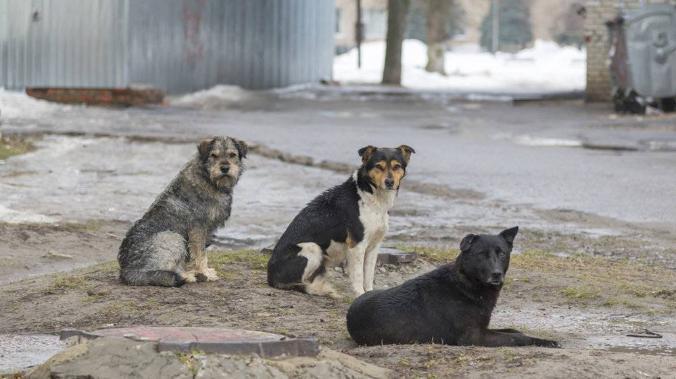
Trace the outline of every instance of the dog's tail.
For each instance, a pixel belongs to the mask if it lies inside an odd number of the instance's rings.
[[[124,284],[138,286],[144,286],[149,285],[171,287],[179,287],[186,283],[186,280],[181,275],[174,271],[162,270],[143,271],[139,270],[123,270],[120,275],[121,280]]]

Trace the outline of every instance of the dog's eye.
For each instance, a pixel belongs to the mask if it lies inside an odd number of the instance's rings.
[[[401,169],[401,165],[394,165],[393,168],[393,170],[397,170]]]
[[[385,171],[385,167],[384,167],[380,165],[376,165],[376,168],[381,171]]]
[[[237,156],[237,154],[233,152],[232,152],[230,153],[229,154],[229,158],[236,158]]]

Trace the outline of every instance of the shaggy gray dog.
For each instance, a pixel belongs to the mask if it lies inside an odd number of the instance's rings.
[[[121,269],[120,278],[123,283],[130,285],[180,286],[188,282],[215,280],[219,279],[215,270],[208,267],[205,249],[209,238],[218,227],[222,227],[230,215],[232,199],[232,191],[244,169],[242,161],[247,155],[247,145],[242,141],[232,138],[215,137],[202,141],[198,146],[198,153],[183,169],[151,206],[141,219],[136,222],[129,230],[119,249],[118,260]]]

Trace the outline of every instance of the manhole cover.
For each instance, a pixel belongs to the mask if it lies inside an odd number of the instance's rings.
[[[159,327],[138,326],[134,327],[101,329],[92,332],[76,330],[63,330],[60,335],[61,339],[77,336],[85,338],[112,337],[122,337],[140,341],[157,342],[159,351],[187,351],[198,350],[210,353],[233,354],[249,354],[254,353],[264,357],[274,357],[283,355],[292,356],[316,356],[319,352],[319,346],[315,338],[291,338],[281,335],[262,332],[237,329],[196,327]]]

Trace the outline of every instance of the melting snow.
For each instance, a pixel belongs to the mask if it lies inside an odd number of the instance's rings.
[[[70,110],[72,106],[58,104],[34,98],[29,96],[23,92],[14,91],[10,91],[0,88],[0,120],[25,119],[38,119],[58,111]]]

